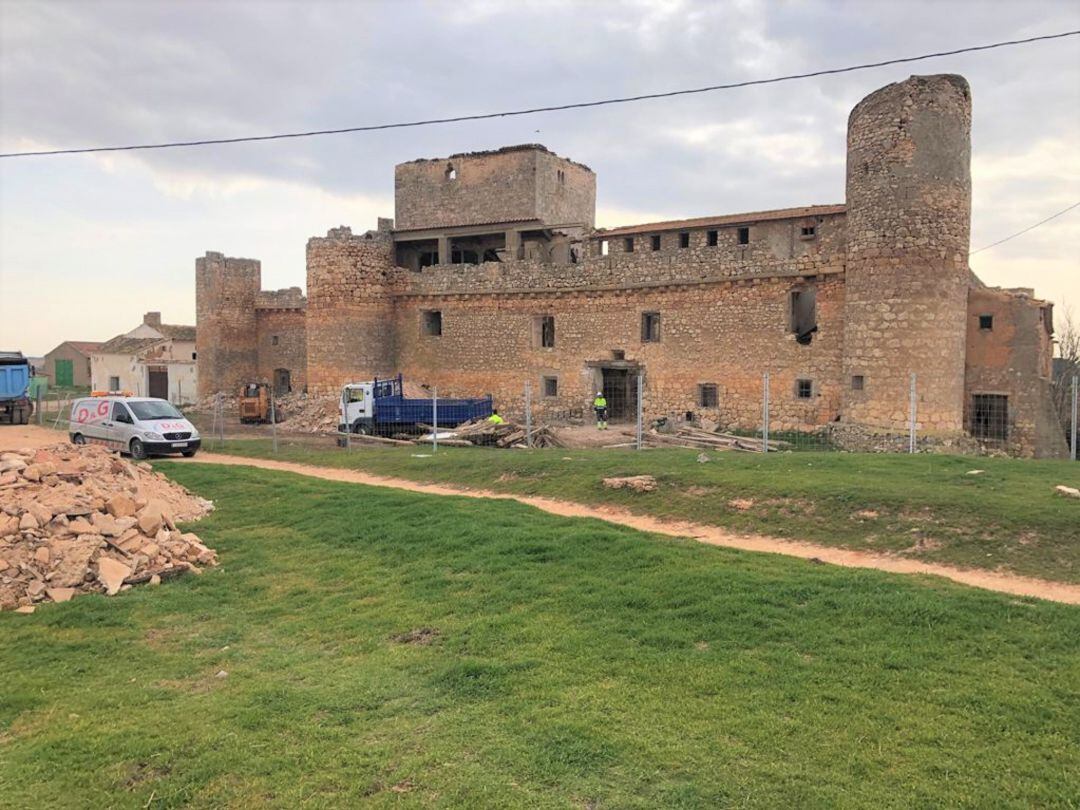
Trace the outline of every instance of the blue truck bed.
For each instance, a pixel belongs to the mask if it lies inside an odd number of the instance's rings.
[[[403,395],[402,374],[395,378],[384,380],[374,380],[373,393],[375,401],[374,422],[380,425],[411,425],[422,424],[431,425],[433,421],[433,400],[429,398],[408,398]],[[489,416],[492,412],[492,396],[488,395],[480,398],[438,398],[437,405],[438,424],[434,427],[451,428],[472,420]]]
[[[15,424],[27,424],[33,411],[33,406],[28,394],[32,371],[29,361],[19,352],[6,352],[0,352],[0,420]]]

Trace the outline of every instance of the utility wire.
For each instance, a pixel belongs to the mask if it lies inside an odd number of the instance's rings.
[[[688,89],[518,110],[404,122],[244,137],[208,139],[159,143],[17,152],[0,154],[1,158],[143,150],[280,140],[337,134],[408,128],[527,115],[539,113],[589,108],[772,84],[829,75],[834,75],[961,54],[984,51],[1069,37],[1080,35],[1080,29],[1064,32],[938,52],[797,74]]]
[[[971,252],[967,255],[971,256],[1007,242],[1057,218],[1080,206],[1080,202],[1077,202],[1062,210],[1030,226],[1000,240]]]

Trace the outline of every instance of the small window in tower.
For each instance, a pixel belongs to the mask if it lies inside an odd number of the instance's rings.
[[[275,346],[279,345],[279,336],[276,335],[272,336],[271,341],[272,345]]]
[[[609,241],[605,239],[600,241],[600,256],[609,256]]]
[[[1008,397],[1004,395],[990,394],[973,394],[969,420],[969,430],[972,436],[980,439],[1005,441],[1008,437]]]
[[[427,336],[442,336],[442,318],[441,311],[437,310],[426,310],[422,312],[422,333]]]
[[[798,379],[796,382],[796,397],[799,399],[809,399],[812,397],[813,387],[812,381],[808,379]]]
[[[979,326],[980,330],[986,330],[988,331],[993,329],[993,315],[979,315]]]
[[[565,185],[565,174],[563,170],[558,170],[557,175],[558,183],[561,185]]]
[[[197,359],[197,353],[193,352],[191,358],[193,361]]]
[[[445,174],[446,179],[452,181],[457,179],[457,170],[452,164],[448,164]]]
[[[558,382],[557,377],[551,376],[546,376],[542,378],[543,394],[546,397],[554,397],[558,396]]]
[[[713,408],[718,406],[718,388],[717,384],[711,383],[703,383],[698,385],[698,406],[705,408]]]
[[[714,247],[718,245],[718,230],[708,230],[707,233],[707,246]]]
[[[679,245],[680,249],[685,249],[689,248],[690,244],[690,236],[689,232],[683,232],[679,234]]]
[[[656,312],[643,312],[641,322],[641,333],[643,342],[660,342],[660,313]]]
[[[651,248],[653,251],[657,251],[661,250],[661,235],[652,235],[651,238]]]
[[[739,245],[748,245],[750,240],[749,238],[750,232],[749,227],[739,227],[737,234],[737,240]]]
[[[816,237],[816,225],[805,225],[801,227],[801,238],[806,240],[812,239]]]
[[[539,345],[544,348],[553,348],[555,345],[555,317],[550,315],[541,316],[536,319],[536,332]]]
[[[803,289],[793,290],[790,295],[790,329],[796,336],[796,341],[801,345],[810,345],[813,335],[818,329],[816,318],[816,291],[812,286]]]
[[[626,237],[624,240],[624,251],[628,253],[634,252],[634,237]]]
[[[864,375],[853,375],[851,379],[851,389],[854,391],[860,391],[864,390],[865,384],[865,379]]]

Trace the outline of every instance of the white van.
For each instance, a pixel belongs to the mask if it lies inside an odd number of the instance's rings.
[[[102,395],[76,400],[72,405],[69,428],[69,439],[76,444],[99,443],[142,460],[151,454],[169,454],[180,453],[186,457],[194,456],[201,445],[201,439],[195,427],[170,403],[164,399],[116,395]]]

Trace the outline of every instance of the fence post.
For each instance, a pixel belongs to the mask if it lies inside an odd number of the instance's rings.
[[[531,403],[531,383],[526,380],[524,390],[525,416],[525,430],[526,446],[531,449],[533,445],[532,442],[532,426]]]
[[[1078,385],[1080,385],[1080,376],[1074,375],[1072,379],[1072,397],[1071,420],[1071,441],[1070,456],[1073,461],[1077,461],[1077,447],[1078,443],[1077,439],[1078,425]]]
[[[437,452],[438,446],[438,433],[437,386],[433,386],[432,391],[432,401],[433,415],[432,419],[433,423],[432,440],[433,444],[432,445],[433,453]]]
[[[276,455],[278,451],[278,444],[276,432],[276,408],[274,392],[271,386],[270,393],[270,417],[272,428],[272,439],[273,453]]]
[[[637,376],[636,384],[637,390],[636,429],[636,449],[640,451],[643,447],[643,373],[639,370]]]
[[[762,445],[762,452],[767,453],[769,441],[769,411],[770,389],[770,375],[767,370],[763,376],[763,411],[762,415],[763,423],[762,434],[763,438]]]
[[[911,373],[910,378],[909,407],[910,422],[909,423],[909,446],[908,451],[910,455],[916,453],[916,434],[917,412],[917,382],[916,373]]]
[[[42,396],[41,384],[36,388],[36,404],[38,416],[38,421],[39,427],[43,425]]]

